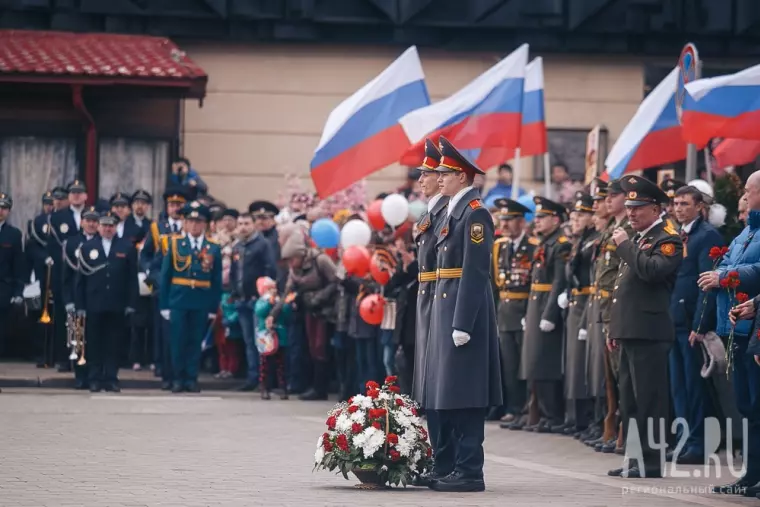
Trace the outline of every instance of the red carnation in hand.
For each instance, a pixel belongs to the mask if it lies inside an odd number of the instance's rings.
[[[367,391],[379,389],[379,387],[380,387],[378,383],[374,381],[368,381],[365,385],[365,387]]]
[[[331,416],[327,418],[326,424],[328,427],[328,428],[332,430],[335,429],[336,423],[336,418],[335,416]]]
[[[361,432],[363,429],[362,425],[358,423],[353,423],[352,426],[352,433],[356,434]]]
[[[398,378],[397,376],[387,376],[384,382],[389,385],[397,382]]]
[[[398,443],[398,437],[397,435],[393,433],[389,433],[386,438],[387,442],[392,445],[394,445]]]
[[[347,437],[343,434],[342,434],[337,437],[336,442],[337,446],[343,451],[347,451],[349,448]]]
[[[729,287],[729,279],[727,278],[723,278],[725,279],[720,280],[720,287],[723,288],[728,289]]]
[[[395,401],[396,405],[400,407],[402,407],[404,406],[404,402],[401,398],[397,398]]]
[[[382,429],[382,428],[379,422],[375,421],[373,422],[372,423],[372,427],[376,428],[377,429]]]
[[[377,399],[380,393],[381,392],[377,389],[372,389],[367,392],[367,396],[373,399]]]
[[[709,251],[709,257],[714,260],[716,260],[722,257],[722,250],[720,247],[714,246]]]
[[[721,256],[722,256],[726,255],[729,251],[729,247],[725,246],[721,248]]]
[[[399,452],[395,450],[390,450],[389,452],[389,456],[390,456],[392,461],[396,461],[400,460],[401,456]]]
[[[736,294],[736,298],[738,302],[739,303],[745,303],[749,298],[748,294],[743,292],[739,292]]]
[[[348,412],[351,414],[355,413],[359,408],[358,406],[352,405],[348,407]]]

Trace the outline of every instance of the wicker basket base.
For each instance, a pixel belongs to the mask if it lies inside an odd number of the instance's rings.
[[[351,471],[359,480],[361,483],[354,486],[358,489],[367,490],[375,490],[386,489],[389,487],[376,471],[355,469]]]

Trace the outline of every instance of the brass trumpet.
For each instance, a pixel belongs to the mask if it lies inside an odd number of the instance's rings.
[[[48,309],[48,305],[50,297],[50,285],[52,265],[48,265],[47,270],[46,288],[43,297],[44,297],[43,310],[40,318],[38,322],[44,324],[49,324],[52,320],[49,313]]]
[[[84,329],[85,317],[75,317],[73,313],[69,313],[67,316],[67,335],[69,346],[71,350],[69,357],[70,361],[77,361],[77,365],[81,366],[86,364],[85,349],[85,333]]]

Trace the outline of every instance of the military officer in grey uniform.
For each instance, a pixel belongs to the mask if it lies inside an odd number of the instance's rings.
[[[497,317],[502,374],[505,391],[506,414],[501,418],[501,427],[506,428],[521,418],[525,409],[527,388],[525,381],[519,378],[519,373],[523,334],[522,322],[526,315],[531,280],[530,275],[534,251],[539,243],[538,239],[527,234],[525,216],[531,210],[515,200],[500,198],[494,202],[499,209],[499,218],[503,234],[494,244],[492,256],[493,268],[493,275],[499,298]]]
[[[567,265],[567,273],[568,287],[566,292],[560,295],[559,307],[567,310],[565,342],[565,390],[566,414],[565,423],[552,428],[553,433],[575,434],[579,429],[586,428],[593,416],[593,407],[586,383],[586,352],[588,331],[587,324],[588,301],[592,293],[591,279],[592,261],[597,233],[592,223],[593,213],[593,201],[591,195],[578,191],[575,195],[575,200],[570,216],[571,231],[573,238],[570,259]]]
[[[442,136],[439,142],[441,154],[438,183],[442,194],[450,197],[443,226],[438,233],[436,280],[428,347],[429,357],[425,383],[425,408],[437,411],[439,429],[437,442],[438,458],[451,459],[454,464],[453,471],[445,477],[431,483],[430,488],[436,491],[468,492],[485,490],[483,472],[484,454],[483,448],[485,417],[488,407],[503,404],[495,308],[490,276],[494,229],[492,217],[480,199],[478,189],[473,186],[475,176],[484,172],[461,154]]]
[[[620,183],[626,195],[625,206],[630,223],[636,234],[631,237],[624,228],[615,228],[612,237],[622,262],[612,296],[608,348],[620,350],[619,378],[620,408],[626,442],[626,462],[624,467],[610,471],[609,475],[633,478],[662,476],[662,467],[665,456],[652,447],[653,442],[664,442],[666,435],[649,434],[648,427],[659,428],[662,423],[666,428],[669,415],[669,397],[663,392],[668,383],[668,357],[675,335],[669,305],[678,270],[683,258],[683,246],[679,233],[660,217],[669,198],[656,184],[637,176],[624,176]],[[633,423],[638,431],[630,431]]]
[[[427,212],[422,215],[416,225],[417,235],[415,239],[417,247],[417,258],[419,266],[417,308],[413,386],[412,396],[422,407],[426,406],[425,395],[425,386],[426,372],[429,365],[429,330],[433,299],[435,292],[437,259],[436,242],[437,234],[446,217],[446,206],[450,196],[444,196],[439,192],[438,181],[438,174],[435,170],[439,165],[441,155],[435,143],[426,138],[425,154],[420,171],[419,184],[422,192],[428,200]],[[435,463],[434,470],[418,481],[418,485],[427,485],[430,481],[443,478],[453,470],[453,461],[447,456],[436,457],[438,429],[436,411],[432,410],[427,412],[428,429],[434,453]]]
[[[563,205],[542,197],[535,197],[535,230],[542,243],[536,248],[533,258],[530,293],[525,321],[525,335],[521,359],[521,377],[529,382],[534,392],[540,415],[539,423],[523,428],[530,431],[551,432],[551,427],[562,424],[564,418],[562,377],[563,373],[563,318],[558,302],[559,295],[565,292],[567,285],[565,266],[569,258],[572,245],[560,227],[566,211]]]

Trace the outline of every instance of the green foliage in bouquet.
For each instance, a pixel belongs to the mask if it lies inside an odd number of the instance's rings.
[[[743,194],[743,184],[740,178],[734,173],[728,173],[714,181],[714,201],[726,207],[726,223],[720,230],[724,237],[727,245],[731,240],[737,236],[744,226],[738,220],[738,204],[739,200]]]
[[[328,414],[327,430],[318,438],[314,470],[321,469],[340,472],[347,480],[350,471],[363,482],[407,486],[415,476],[424,472],[432,465],[432,451],[428,441],[428,435],[417,412],[418,407],[408,396],[400,394],[396,376],[388,376],[382,386],[373,381],[366,384],[367,395],[355,395],[347,401],[336,404]]]

